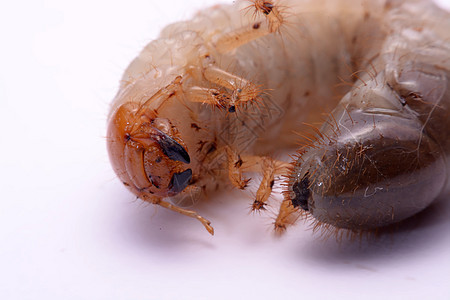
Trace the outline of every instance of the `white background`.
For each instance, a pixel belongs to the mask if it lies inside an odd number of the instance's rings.
[[[3,2],[0,13],[0,192],[0,299],[319,299],[343,298],[348,299],[450,299],[450,207],[448,198],[438,201],[412,222],[406,224],[394,233],[369,242],[339,243],[332,239],[324,241],[313,235],[307,224],[300,223],[281,238],[274,238],[271,232],[271,214],[249,215],[250,195],[238,193],[213,199],[197,209],[212,221],[217,234],[212,237],[194,220],[138,202],[116,178],[110,167],[105,146],[105,130],[108,105],[118,88],[118,82],[124,69],[146,43],[155,38],[165,24],[190,17],[196,10],[215,1],[159,1],[82,1],[32,0]]]

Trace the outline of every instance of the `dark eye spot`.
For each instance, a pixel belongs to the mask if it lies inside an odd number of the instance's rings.
[[[156,128],[157,133],[154,138],[161,148],[162,152],[172,160],[176,161],[180,161],[184,163],[190,163],[190,157],[187,151],[176,141],[168,135],[161,131]]]
[[[189,184],[192,178],[192,169],[188,169],[180,173],[174,173],[172,177],[168,187],[170,191],[173,195],[177,194],[185,189]]]
[[[294,207],[300,207],[304,210],[308,211],[309,210],[308,205],[308,200],[310,196],[311,192],[309,188],[310,185],[308,176],[309,174],[310,173],[306,173],[306,174],[300,182],[298,182],[294,183],[293,187],[293,191],[295,194],[295,198],[291,200]]]
[[[233,105],[229,107],[228,111],[231,113],[237,112],[236,111],[236,107]]]

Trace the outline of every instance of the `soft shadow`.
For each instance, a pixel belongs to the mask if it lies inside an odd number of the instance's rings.
[[[295,250],[302,253],[302,260],[307,259],[322,264],[333,265],[339,265],[352,263],[365,262],[372,260],[396,260],[406,255],[415,255],[422,252],[428,248],[435,247],[441,243],[448,241],[450,234],[450,194],[436,200],[433,204],[422,212],[411,218],[393,227],[385,229],[377,234],[371,234],[351,240],[345,238],[339,241],[332,236],[325,240],[318,238],[313,242],[306,245],[302,244]]]
[[[138,205],[131,205],[129,209],[137,211],[128,211],[120,221],[120,234],[125,243],[134,243],[137,247],[159,249],[165,252],[180,252],[185,251],[187,246],[195,246],[208,249],[213,249],[214,247],[210,234],[206,231],[201,223],[194,219],[169,211],[166,209],[149,204],[141,203]],[[195,209],[198,213],[204,216],[210,215],[203,205],[198,205]]]
[[[145,203],[138,199],[131,203],[122,202],[120,212],[116,213],[116,218],[114,226],[121,242],[134,245],[138,247],[162,253],[179,254],[204,250],[211,251],[217,248],[225,240],[238,239],[246,233],[240,231],[240,223],[249,221],[246,212],[242,212],[242,206],[248,205],[244,202],[242,191],[225,191],[212,197],[190,208],[211,221],[215,231],[215,235],[211,236],[199,221],[151,204]]]

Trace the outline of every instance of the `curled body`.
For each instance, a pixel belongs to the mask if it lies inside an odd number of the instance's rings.
[[[355,231],[382,227],[402,220],[422,210],[444,191],[448,181],[450,142],[450,89],[448,85],[450,70],[450,16],[427,1],[299,1],[240,1],[235,5],[218,5],[200,12],[191,20],[170,25],[163,30],[159,38],[148,45],[126,70],[118,93],[112,104],[108,122],[108,149],[113,167],[121,181],[139,198],[198,219],[213,234],[210,222],[195,212],[176,205],[188,200],[195,202],[228,184],[244,189],[248,181],[242,173],[250,171],[263,174],[252,209],[263,209],[268,201],[276,174],[287,176],[284,198],[274,228],[279,231],[294,223],[300,211],[306,211],[320,222]],[[272,158],[273,152],[294,147],[299,139],[298,132],[306,142],[292,163],[281,162]]]

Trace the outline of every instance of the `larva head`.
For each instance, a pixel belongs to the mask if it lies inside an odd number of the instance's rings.
[[[136,103],[126,103],[119,107],[110,117],[107,136],[109,156],[115,172],[125,185],[137,195],[142,197],[152,195],[160,197],[168,197],[173,196],[184,190],[191,180],[192,172],[188,165],[190,161],[189,155],[182,141],[177,135],[176,127],[172,126],[169,120],[148,115],[139,111],[141,106]]]
[[[336,227],[357,230],[363,230],[386,226],[412,216],[425,208],[441,191],[445,183],[446,168],[439,146],[423,132],[420,123],[416,120],[393,114],[369,113],[356,109],[351,112],[344,112],[331,120],[321,130],[324,134],[323,138],[312,145],[303,153],[295,163],[288,184],[287,198],[293,205],[309,212],[320,222],[330,224]]]

